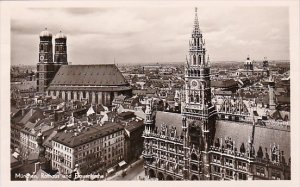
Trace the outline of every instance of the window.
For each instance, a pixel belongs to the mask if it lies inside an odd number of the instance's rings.
[[[214,166],[214,170],[216,173],[220,173],[220,167],[216,166]]]
[[[196,171],[198,171],[198,169],[197,165],[193,164],[191,167],[191,170]]]
[[[246,170],[247,168],[246,169],[246,164],[247,163],[243,162],[238,161],[238,169]]]
[[[229,166],[233,166],[233,161],[231,159],[225,158],[225,165]]]
[[[280,180],[281,178],[280,172],[278,171],[272,171],[272,175],[271,173],[272,179],[276,180]]]
[[[259,176],[265,176],[265,171],[264,167],[262,167],[256,166],[256,174]]]
[[[213,162],[220,163],[220,156],[218,155],[213,155]]]
[[[239,173],[238,176],[239,180],[247,180],[247,175],[244,173]]]
[[[232,178],[233,174],[233,171],[231,170],[226,169],[226,176],[230,178]]]

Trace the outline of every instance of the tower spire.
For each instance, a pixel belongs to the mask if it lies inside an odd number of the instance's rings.
[[[194,33],[200,32],[199,25],[198,17],[197,12],[197,7],[195,7],[195,13],[194,26]]]

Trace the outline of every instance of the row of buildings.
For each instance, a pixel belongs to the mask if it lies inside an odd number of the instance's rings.
[[[11,146],[13,155],[17,158],[18,162],[12,165],[12,173],[30,173],[30,166],[36,163],[40,162],[39,156],[41,153],[41,149],[45,149],[45,161],[42,168],[47,173],[51,173],[55,172],[61,175],[69,175],[75,172],[82,175],[91,174],[98,174],[103,177],[108,175],[130,163],[136,160],[140,157],[143,146],[142,134],[144,129],[144,122],[143,116],[139,117],[132,111],[119,110],[115,109],[111,110],[102,105],[96,105],[73,103],[71,108],[66,109],[64,101],[60,99],[56,104],[46,104],[47,108],[39,107],[20,110],[12,116],[11,129]],[[41,145],[38,144],[38,136],[41,136]]]

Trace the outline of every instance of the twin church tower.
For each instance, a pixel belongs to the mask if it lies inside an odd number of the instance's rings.
[[[67,57],[67,44],[66,46],[67,39],[66,35],[61,32],[61,31],[55,36],[54,59],[53,58],[52,33],[47,30],[47,28],[45,28],[45,30],[40,33],[39,56],[39,62],[37,65],[37,89],[38,93],[44,93],[51,82],[55,75],[62,65],[66,65],[68,64]]]

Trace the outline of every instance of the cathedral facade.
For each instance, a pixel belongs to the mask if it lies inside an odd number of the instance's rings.
[[[210,67],[209,58],[206,54],[205,43],[202,33],[200,29],[196,9],[194,25],[189,46],[189,56],[185,70],[185,82],[181,114],[157,111],[153,111],[153,102],[151,99],[147,100],[146,111],[145,129],[143,134],[144,140],[144,148],[143,155],[145,162],[144,167],[146,175],[151,179],[158,180],[253,180],[280,179],[285,180],[290,179],[290,133],[289,128],[283,126],[277,127],[270,125],[260,125],[261,119],[255,115],[254,110],[250,110],[241,98],[229,99],[225,102],[217,109],[212,102],[210,79]]]
[[[115,96],[122,94],[131,96],[132,89],[123,76],[115,64],[80,65],[68,65],[67,54],[67,36],[61,32],[55,35],[54,55],[53,56],[52,34],[46,29],[40,33],[39,56],[39,62],[37,65],[37,89],[39,94],[46,94],[54,98],[60,98],[66,101],[74,100],[86,100],[90,103],[97,104],[111,105],[112,102]]]

